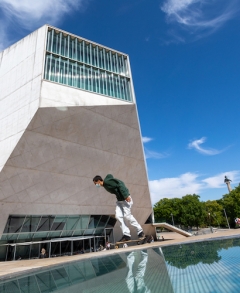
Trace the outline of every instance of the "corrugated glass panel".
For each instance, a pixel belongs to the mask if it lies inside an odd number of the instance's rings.
[[[55,30],[51,30],[48,32],[47,51],[45,67],[44,78],[53,82],[61,83],[70,86],[110,96],[111,97],[132,101],[130,89],[123,89],[121,95],[118,81],[118,76],[128,76],[128,68],[126,56],[121,55],[109,50],[77,38],[66,35],[61,32],[55,32]],[[122,84],[123,87],[131,85],[128,83],[129,77],[125,84]],[[98,71],[101,69],[106,71]]]

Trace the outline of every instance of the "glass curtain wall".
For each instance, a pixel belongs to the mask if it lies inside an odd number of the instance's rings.
[[[104,228],[113,228],[116,222],[116,219],[110,216],[106,215],[59,215],[54,216],[54,215],[35,216],[31,215],[21,216],[23,215],[10,215],[4,230],[2,237],[0,241],[0,245],[8,243],[18,243],[30,241],[41,241],[56,238],[70,237],[85,236],[100,236],[104,234]]]
[[[88,42],[84,40],[59,32],[58,32],[53,29],[48,31],[47,49],[46,58],[44,79],[73,87],[78,88],[112,97],[131,102],[132,101],[131,92],[131,86],[127,58],[127,56],[110,50]]]

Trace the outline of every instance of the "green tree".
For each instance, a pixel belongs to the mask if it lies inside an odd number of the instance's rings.
[[[196,226],[197,228],[202,224],[204,223],[204,218],[205,214],[204,209],[204,203],[199,201],[200,196],[195,194],[191,195],[190,193],[182,198],[180,206],[180,221],[182,225],[187,226]]]
[[[209,199],[206,203],[205,201],[206,219],[206,223],[211,226],[219,226],[224,222],[223,209],[222,205],[215,200],[211,201]],[[225,221],[226,223],[226,220]]]
[[[230,193],[223,195],[222,202],[223,208],[225,208],[228,218],[229,223],[231,227],[235,227],[235,218],[238,217],[239,219],[240,215],[240,183],[239,186],[232,190]]]
[[[172,223],[172,218],[171,214],[173,215],[174,221],[174,225],[179,224],[179,215],[180,211],[179,207],[181,202],[181,199],[177,198],[170,199],[166,198],[163,198],[154,205],[154,212],[155,222],[168,222]]]
[[[218,251],[220,251],[219,242],[217,241],[210,241],[208,242],[204,242],[200,243],[198,242],[187,244],[162,247],[163,252],[165,260],[169,265],[174,266],[178,268],[183,269],[191,265],[196,265],[200,262],[204,264],[211,264],[220,260],[221,260],[221,256],[219,255]]]

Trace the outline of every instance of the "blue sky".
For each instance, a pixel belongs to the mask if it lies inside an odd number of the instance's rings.
[[[153,203],[164,197],[181,197],[187,194],[197,193],[203,201],[221,198],[228,191],[223,181],[226,174],[232,181],[232,188],[240,183],[240,138],[239,134],[240,124],[239,112],[240,107],[240,4],[238,0],[112,0],[0,0],[0,51],[14,43],[42,25],[47,23],[120,51],[129,54],[147,162],[151,194]]]

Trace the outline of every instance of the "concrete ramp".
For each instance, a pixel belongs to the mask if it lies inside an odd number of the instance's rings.
[[[164,223],[154,223],[152,224],[155,228],[162,227],[172,231],[180,234],[184,236],[189,237],[193,236],[193,234],[192,234],[174,226],[170,224],[166,223],[162,222]]]

